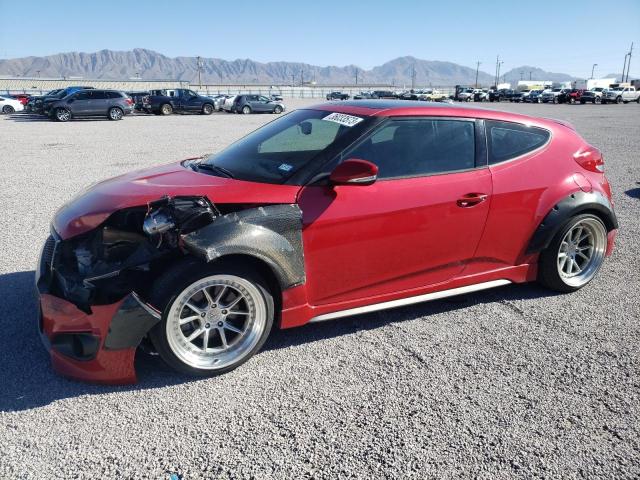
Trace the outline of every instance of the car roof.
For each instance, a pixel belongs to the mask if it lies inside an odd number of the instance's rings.
[[[321,110],[356,115],[392,117],[399,116],[429,116],[474,118],[522,123],[547,128],[554,128],[559,124],[572,128],[571,126],[557,120],[534,117],[526,115],[484,108],[472,107],[447,103],[415,101],[371,99],[373,100],[331,101],[309,107],[310,109]]]

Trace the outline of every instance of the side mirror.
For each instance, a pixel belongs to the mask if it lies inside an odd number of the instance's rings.
[[[378,172],[378,167],[370,161],[352,158],[346,160],[334,169],[330,176],[331,182],[336,185],[370,185],[376,181]]]

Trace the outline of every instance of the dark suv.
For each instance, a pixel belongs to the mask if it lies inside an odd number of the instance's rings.
[[[281,113],[286,109],[282,103],[274,101],[265,96],[259,95],[249,95],[238,95],[235,99],[231,111],[238,113],[248,114],[253,113],[272,113],[279,114]]]
[[[132,113],[134,101],[124,93],[116,90],[95,90],[82,90],[69,95],[51,105],[49,112],[50,118],[63,122],[67,121],[75,117],[82,117],[99,116],[106,117],[110,120],[120,120],[127,114]]]

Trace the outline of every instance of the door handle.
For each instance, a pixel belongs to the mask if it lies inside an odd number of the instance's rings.
[[[459,198],[456,202],[459,207],[465,208],[474,206],[479,204],[483,202],[488,198],[488,194],[476,193],[469,193]]]

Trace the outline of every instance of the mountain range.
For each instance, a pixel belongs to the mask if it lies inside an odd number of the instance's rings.
[[[200,58],[200,81],[205,84],[288,84],[314,81],[318,84],[333,85],[350,85],[355,83],[364,84],[387,84],[411,86],[412,82],[416,86],[448,86],[458,84],[475,84],[476,69],[445,61],[424,60],[409,56],[402,56],[367,70],[351,65],[341,67],[335,66],[318,66],[304,63],[283,61],[263,63],[247,59],[226,60],[217,58]],[[168,57],[152,50],[137,48],[130,51],[103,50],[92,53],[72,52],[40,57],[29,57],[10,59],[0,59],[0,75],[9,76],[52,78],[68,77],[81,77],[87,79],[126,80],[133,78],[153,80],[180,80],[198,84],[198,57]],[[500,74],[508,83],[523,79],[562,81],[575,80],[568,74],[547,72],[537,67],[521,66]],[[477,83],[487,86],[493,83],[494,75],[479,70]]]

